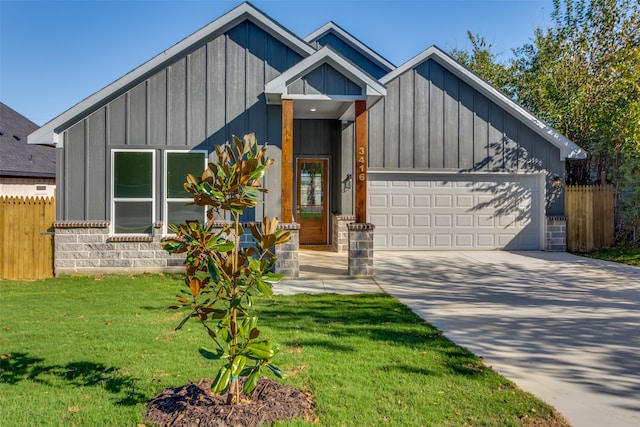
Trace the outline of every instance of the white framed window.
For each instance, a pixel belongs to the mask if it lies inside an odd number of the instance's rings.
[[[155,173],[156,169],[155,150],[144,150],[116,149],[111,151],[111,175],[112,179],[111,229],[111,234],[144,234],[151,235],[153,231],[153,224],[155,220]]]
[[[202,224],[206,219],[206,214],[205,207],[194,205],[188,205],[193,199],[193,195],[183,189],[187,174],[191,174],[195,177],[199,177],[207,166],[207,160],[208,152],[204,150],[178,151],[179,150],[166,150],[164,153],[164,199],[163,216],[164,220],[163,231],[165,235],[172,234],[168,227],[169,224],[182,224],[188,220],[199,220]]]

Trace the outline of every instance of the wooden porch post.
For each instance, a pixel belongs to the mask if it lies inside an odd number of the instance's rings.
[[[367,116],[366,101],[359,100],[355,102],[355,152],[356,156],[355,185],[355,223],[367,223],[367,167],[368,163],[367,156]]]
[[[289,99],[282,99],[282,174],[281,181],[282,185],[281,194],[281,223],[290,223],[294,222],[293,211],[293,121],[293,100]]]

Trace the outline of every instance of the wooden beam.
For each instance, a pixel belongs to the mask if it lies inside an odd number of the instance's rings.
[[[282,174],[281,181],[282,185],[281,196],[281,222],[286,223],[290,223],[294,222],[293,211],[293,123],[293,100],[287,99],[282,99]]]
[[[367,152],[368,141],[366,101],[355,101],[355,178],[355,211],[356,223],[367,223],[367,167],[368,163]]]

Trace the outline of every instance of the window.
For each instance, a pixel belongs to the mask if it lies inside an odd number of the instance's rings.
[[[113,150],[112,155],[112,172],[113,182],[112,189],[113,195],[112,216],[112,230],[114,234],[151,234],[154,220],[154,200],[155,186],[153,178],[155,174],[155,154],[153,150],[141,150],[137,151],[127,150]]]
[[[207,164],[207,151],[188,151],[190,152],[165,151],[165,178],[164,233],[169,234],[168,224],[181,224],[188,220],[198,220],[202,222],[206,219],[204,206],[186,205],[193,201],[193,195],[184,190],[184,186],[187,174],[191,174],[196,177],[201,175]]]

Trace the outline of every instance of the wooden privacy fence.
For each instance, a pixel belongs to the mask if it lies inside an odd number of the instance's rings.
[[[12,197],[0,196],[0,279],[36,279],[53,277],[53,257],[54,253],[53,230],[53,224],[55,220],[55,198],[33,197]],[[43,232],[52,234],[40,234]]]
[[[615,238],[614,200],[615,196],[613,185],[594,185],[592,186],[567,186],[565,193],[565,212],[567,219],[567,250],[575,252],[586,252],[606,248],[613,245]]]

